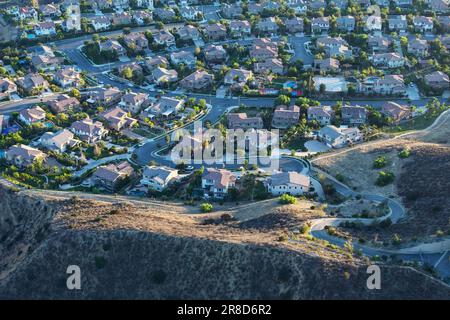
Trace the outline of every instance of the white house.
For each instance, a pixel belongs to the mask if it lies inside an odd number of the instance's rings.
[[[146,166],[143,172],[143,177],[140,182],[143,185],[147,187],[151,190],[155,190],[160,192],[164,190],[169,184],[177,180],[179,176],[177,170],[165,166],[161,167],[151,166]]]
[[[81,141],[74,139],[74,134],[67,129],[63,129],[55,133],[51,132],[44,133],[40,139],[40,144],[50,150],[58,151],[58,152],[62,153],[66,151],[67,147],[72,147],[76,145]]]
[[[311,184],[311,180],[309,176],[296,172],[283,172],[275,174],[268,178],[267,183],[267,188],[270,193],[275,196],[285,194],[296,195],[296,196],[304,194],[309,192]]]
[[[336,148],[340,148],[350,144],[352,144],[363,140],[363,135],[361,131],[356,127],[347,128],[345,127],[338,128],[332,125],[328,125],[322,128],[321,128],[318,134],[318,138],[330,147]]]

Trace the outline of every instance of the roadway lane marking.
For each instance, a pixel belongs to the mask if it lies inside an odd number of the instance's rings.
[[[448,250],[443,253],[443,254],[436,263],[435,262],[434,268],[438,268],[436,267],[442,262],[443,258],[447,255],[448,251]]]

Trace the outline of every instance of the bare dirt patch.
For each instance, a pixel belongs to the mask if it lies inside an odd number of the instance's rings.
[[[343,217],[352,217],[371,218],[375,218],[380,217],[388,213],[389,210],[385,204],[367,200],[361,199],[359,200],[355,199],[351,199],[338,206],[328,206],[325,211],[329,214],[334,216]]]
[[[410,140],[397,139],[373,144],[362,145],[358,148],[332,157],[328,156],[312,160],[314,165],[336,177],[340,176],[345,184],[357,191],[362,192],[362,191],[380,194],[387,196],[397,197],[397,193],[394,184],[390,184],[381,188],[375,184],[380,171],[392,171],[397,178],[401,174],[402,166],[407,159],[400,159],[398,155],[404,148],[413,146],[414,142]],[[375,159],[381,156],[385,157],[387,161],[387,165],[383,168],[377,169],[373,167]]]
[[[366,144],[347,152],[338,151],[336,156],[329,157],[325,156],[321,159],[315,160],[314,164],[335,176],[342,175],[346,184],[359,191],[383,194],[399,200],[404,206],[406,210],[406,217],[398,223],[387,227],[374,226],[368,227],[345,228],[347,234],[354,237],[385,244],[414,242],[420,239],[431,239],[450,235],[450,148],[448,144],[450,140],[450,116],[444,118],[430,129],[415,133],[395,139]],[[396,178],[393,184],[383,187],[375,186],[376,176],[380,170],[388,170],[394,172]],[[373,162],[379,156],[385,156],[388,161],[386,168],[373,170]],[[406,148],[410,150],[411,154],[408,158],[402,159],[398,156],[398,152]]]

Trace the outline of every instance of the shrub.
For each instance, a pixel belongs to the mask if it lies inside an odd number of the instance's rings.
[[[205,213],[210,212],[214,209],[213,208],[212,204],[208,203],[202,203],[200,206],[201,211]]]
[[[384,168],[387,164],[387,160],[385,156],[380,156],[375,159],[373,164],[373,168],[377,169]]]
[[[378,186],[385,186],[391,184],[395,179],[395,174],[389,171],[381,171],[380,170],[379,175],[375,183]]]
[[[303,224],[300,228],[299,230],[301,234],[308,234],[310,232],[311,228],[309,224]]]
[[[392,242],[395,246],[396,245],[400,244],[402,240],[400,236],[398,234],[394,234],[392,237]]]
[[[411,151],[410,150],[405,148],[406,149],[404,149],[397,155],[401,158],[404,159],[409,157],[411,153]]]
[[[296,197],[286,194],[282,194],[279,199],[279,203],[284,204],[292,204],[296,203],[297,199]]]

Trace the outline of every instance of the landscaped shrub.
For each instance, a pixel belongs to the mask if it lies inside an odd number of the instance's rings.
[[[284,204],[292,204],[296,203],[297,199],[296,197],[286,194],[282,194],[279,199],[279,203]]]
[[[212,204],[208,203],[202,203],[200,206],[201,211],[205,213],[210,212],[214,209],[213,208]]]

